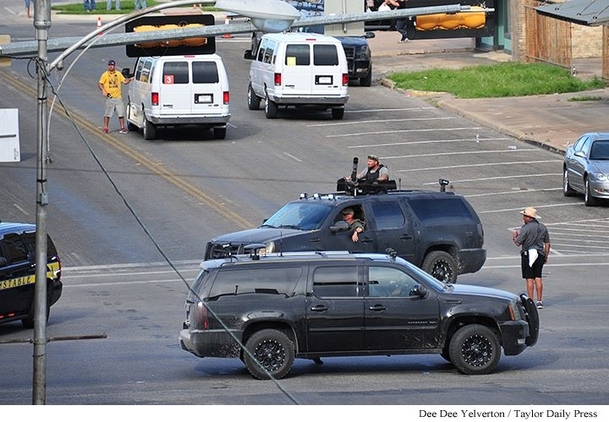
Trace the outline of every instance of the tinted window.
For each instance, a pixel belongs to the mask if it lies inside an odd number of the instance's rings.
[[[313,274],[313,291],[316,296],[324,298],[331,297],[358,297],[358,287],[357,266],[352,266],[348,267],[342,266],[340,267],[320,267],[315,270]]]
[[[447,197],[441,200],[435,199],[415,199],[408,202],[411,207],[419,219],[422,221],[434,219],[453,218],[465,218],[470,219],[471,215],[469,210],[463,201],[459,198]]]
[[[145,60],[141,59],[137,62],[137,65],[134,78],[139,81],[141,78],[142,70],[144,61]]]
[[[217,66],[216,62],[192,62],[193,79],[193,83],[218,83],[219,81]]]
[[[400,228],[404,226],[405,220],[403,213],[400,207],[397,203],[381,202],[383,203],[372,203],[371,205],[376,222],[378,230]]]
[[[152,77],[151,72],[152,61],[150,60],[146,60],[142,69],[142,72],[140,78],[141,82],[143,82],[148,83]]]
[[[16,234],[7,234],[4,238],[7,255],[6,257],[10,263],[17,263],[29,260],[28,259],[28,251],[20,236]]]
[[[414,286],[419,283],[409,275],[395,268],[381,267],[377,267],[371,266],[369,270],[368,284],[369,288],[369,296],[374,297],[407,297]]]
[[[171,62],[169,63],[165,63],[163,69],[163,84],[185,84],[189,83],[188,62]]]
[[[599,160],[609,160],[609,140],[598,140],[593,143],[592,149],[590,155],[590,159]]]
[[[242,268],[220,269],[212,288],[209,299],[212,300],[224,295],[234,295],[258,293],[291,296],[303,270],[301,267],[251,267],[249,268]]]
[[[318,66],[337,66],[339,62],[338,57],[336,46],[332,45],[314,45],[314,64]]]
[[[290,44],[286,46],[285,65],[290,66],[308,66],[310,63],[310,50],[309,45],[303,44]]]

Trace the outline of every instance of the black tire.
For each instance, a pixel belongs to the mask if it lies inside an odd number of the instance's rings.
[[[454,366],[461,372],[468,375],[476,375],[487,374],[493,371],[499,361],[501,353],[501,347],[499,339],[496,333],[486,326],[475,324],[470,324],[459,329],[454,335],[450,341],[449,349],[450,359]]]
[[[597,205],[597,199],[592,196],[588,178],[586,177],[585,181],[584,182],[584,202],[586,206],[593,206]]]
[[[360,86],[370,87],[372,83],[372,66],[370,66],[369,72],[367,76],[363,78],[360,78]]]
[[[275,379],[280,379],[286,376],[291,369],[295,356],[295,347],[293,342],[282,332],[272,329],[264,329],[253,334],[246,342],[245,347],[249,353],[244,351],[244,356],[245,366],[254,378],[262,380],[267,379],[271,376]]]
[[[565,168],[563,172],[563,195],[567,197],[576,195],[576,191],[572,189],[569,183],[568,178],[568,172],[566,168]]]
[[[271,119],[273,119],[277,117],[278,111],[278,107],[276,103],[271,100],[270,100],[267,95],[265,103],[265,114],[266,118]]]
[[[144,118],[143,136],[145,140],[154,140],[156,137],[156,126],[152,123],[145,117]]]
[[[227,128],[225,127],[215,127],[213,128],[214,136],[216,139],[220,139],[222,140],[226,138]]]
[[[333,119],[340,120],[342,120],[344,116],[344,107],[339,107],[341,108],[332,108],[331,111]]]
[[[132,123],[128,121],[127,122],[127,129],[134,132],[139,130],[139,127]]]
[[[249,110],[259,110],[261,101],[260,97],[257,96],[254,91],[250,83],[248,86],[247,97],[247,101]]]
[[[435,278],[445,283],[452,283],[456,282],[458,274],[458,264],[455,258],[449,253],[442,251],[431,251],[425,258],[423,262],[422,269],[433,276]]]

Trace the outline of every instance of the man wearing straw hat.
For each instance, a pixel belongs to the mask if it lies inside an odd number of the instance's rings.
[[[522,214],[524,223],[520,230],[513,232],[513,241],[515,245],[521,247],[521,259],[522,277],[526,280],[528,297],[534,300],[534,293],[537,293],[537,309],[543,309],[542,295],[543,293],[542,270],[544,265],[547,261],[550,250],[550,239],[547,227],[538,221],[541,217],[537,214],[537,210],[532,207],[528,207],[519,213]]]

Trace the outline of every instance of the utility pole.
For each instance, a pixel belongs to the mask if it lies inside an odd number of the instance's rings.
[[[37,141],[36,202],[36,255],[34,317],[34,338],[33,381],[32,404],[37,405],[46,404],[46,352],[47,336],[46,329],[48,308],[46,272],[47,264],[47,248],[46,207],[49,203],[46,188],[46,169],[48,157],[48,147],[47,124],[48,120],[47,99],[47,79],[48,65],[47,50],[48,30],[51,25],[51,0],[35,0],[34,5],[34,24],[38,46],[37,73]]]

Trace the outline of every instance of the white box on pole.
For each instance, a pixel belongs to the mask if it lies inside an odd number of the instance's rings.
[[[18,109],[0,109],[0,162],[20,162],[20,157],[19,125],[18,116]]]

